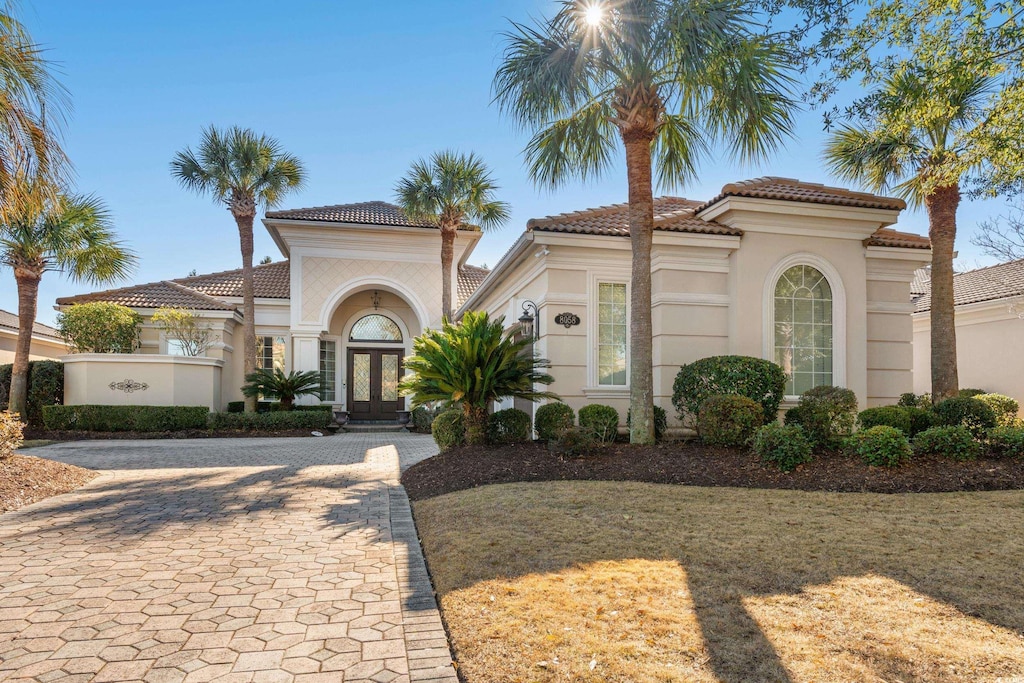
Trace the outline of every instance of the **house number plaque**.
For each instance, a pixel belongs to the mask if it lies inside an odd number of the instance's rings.
[[[563,312],[555,316],[554,320],[556,324],[564,326],[567,329],[580,324],[581,320],[579,316],[573,313],[567,312]]]

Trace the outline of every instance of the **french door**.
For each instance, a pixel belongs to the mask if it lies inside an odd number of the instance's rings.
[[[401,362],[403,351],[399,349],[372,349],[350,348],[348,352],[348,364],[347,401],[351,420],[397,420],[397,412],[403,408],[404,400],[398,393],[398,383],[402,373]]]

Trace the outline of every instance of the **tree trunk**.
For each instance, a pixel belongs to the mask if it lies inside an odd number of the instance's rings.
[[[442,224],[440,229],[441,233],[441,247],[442,285],[442,316],[450,320],[452,316],[452,273],[454,257],[454,244],[457,233],[457,228]]]
[[[653,132],[644,130],[636,133],[623,132],[622,137],[625,145],[628,182],[628,217],[632,255],[630,310],[630,364],[629,371],[630,393],[630,442],[634,444],[650,444],[655,442],[653,400],[651,277],[651,257],[654,218],[653,210],[652,167],[651,151]]]
[[[482,445],[486,443],[486,430],[488,418],[488,412],[486,407],[477,407],[464,404],[464,418],[466,433],[466,443],[469,445]]]
[[[27,421],[27,408],[28,378],[32,331],[36,316],[38,290],[41,274],[15,267],[15,276],[18,292],[18,305],[19,329],[13,365],[9,398],[9,411],[20,415],[22,421]]]
[[[932,401],[937,402],[957,395],[959,391],[957,359],[953,279],[953,261],[956,232],[956,214],[960,200],[960,193],[957,185],[938,187],[924,199],[929,219],[929,232],[932,248],[930,325],[931,329],[931,361]]]
[[[244,377],[256,371],[257,364],[253,266],[254,238],[253,233],[254,213],[246,213],[242,214],[236,213],[235,217],[239,233],[243,265],[243,329]],[[256,412],[257,398],[253,396],[245,397],[245,412]]]

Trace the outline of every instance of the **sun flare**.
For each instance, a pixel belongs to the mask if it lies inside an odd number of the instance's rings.
[[[601,4],[595,3],[587,7],[585,11],[585,21],[591,26],[598,26],[602,21],[604,17],[604,9]]]

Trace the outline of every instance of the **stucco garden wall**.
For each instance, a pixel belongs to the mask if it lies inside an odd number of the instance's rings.
[[[69,352],[67,347],[59,341],[33,337],[31,345],[30,360],[49,360],[58,359]],[[9,334],[0,334],[0,365],[13,364],[17,342],[17,334],[13,331]]]
[[[223,406],[221,387],[224,360],[150,354],[74,354],[63,357],[65,377],[65,405],[96,405],[207,406],[212,410],[221,410]]]

